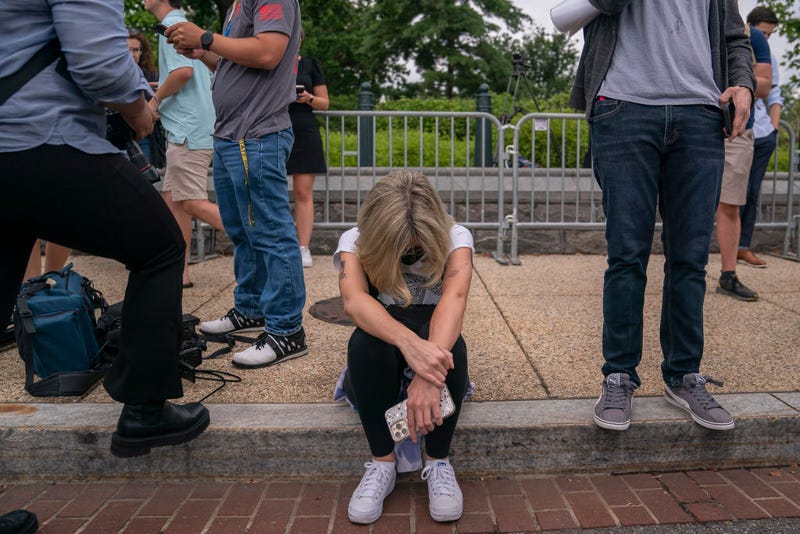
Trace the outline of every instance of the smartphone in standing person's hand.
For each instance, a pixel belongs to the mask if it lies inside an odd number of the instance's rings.
[[[154,24],[153,30],[158,33],[162,35],[164,35],[168,27],[163,24],[159,23],[155,25]]]
[[[735,116],[735,108],[732,99],[727,102],[723,103],[721,107],[723,115],[723,129],[726,137],[730,137],[732,133],[733,129],[733,120]]]

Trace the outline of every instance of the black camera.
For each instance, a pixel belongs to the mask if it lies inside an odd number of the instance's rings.
[[[139,145],[135,140],[135,133],[118,112],[111,110],[106,110],[106,116],[107,126],[106,137],[108,141],[121,150],[125,150],[129,159],[136,167],[143,176],[151,183],[155,183],[160,181],[161,177],[145,156],[142,151]]]
[[[512,64],[522,66],[527,68],[531,67],[525,55],[519,52],[513,52],[512,55]]]

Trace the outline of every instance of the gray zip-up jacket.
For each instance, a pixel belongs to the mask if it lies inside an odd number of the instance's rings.
[[[722,93],[728,86],[743,86],[754,92],[755,82],[752,67],[752,54],[743,21],[740,16],[736,0],[710,0],[708,28],[711,46],[713,75],[716,84]],[[586,112],[588,116],[591,111],[591,103],[597,95],[611,63],[617,40],[619,13],[623,11],[632,0],[589,0],[590,3],[602,13],[584,28],[584,45],[569,102],[570,106]]]

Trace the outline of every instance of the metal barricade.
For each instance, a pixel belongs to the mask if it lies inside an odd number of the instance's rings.
[[[532,113],[521,118],[513,128],[513,142],[506,150],[511,155],[512,181],[511,214],[506,217],[511,237],[509,261],[518,265],[519,231],[527,229],[576,230],[602,230],[605,224],[602,209],[602,194],[587,160],[588,128],[583,114],[547,113]],[[800,234],[800,219],[794,221],[795,203],[796,142],[795,133],[787,122],[781,121],[780,126],[785,132],[779,139],[771,164],[762,183],[756,227],[761,230],[780,230],[784,232],[783,255],[788,258],[795,233]],[[788,171],[779,171],[779,167],[785,167],[788,152]],[[800,249],[800,235],[795,238]]]
[[[394,169],[403,168],[417,169],[428,177],[440,193],[448,210],[458,223],[473,230],[492,230],[496,232],[496,247],[493,253],[499,261],[504,261],[503,244],[507,227],[505,195],[512,185],[503,166],[494,166],[496,154],[503,156],[504,132],[498,119],[489,113],[475,112],[373,111],[329,111],[315,113],[325,127],[323,143],[328,165],[327,173],[314,182],[315,201],[322,200],[322,217],[315,220],[315,229],[348,229],[356,224],[358,211],[364,198],[376,181]],[[475,151],[477,128],[481,128],[478,145],[489,136],[494,140],[495,154],[480,154],[476,162]],[[362,153],[364,147],[369,147],[371,154]],[[363,161],[373,162],[370,166],[360,165]],[[365,137],[373,142],[361,143]]]

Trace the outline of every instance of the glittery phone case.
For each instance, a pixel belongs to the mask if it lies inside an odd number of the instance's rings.
[[[407,418],[407,401],[403,400],[386,410],[385,416],[388,427],[393,440],[398,442],[409,437],[410,435]],[[441,391],[440,406],[440,411],[442,418],[448,417],[454,413],[455,409],[455,405],[446,385]]]

